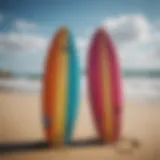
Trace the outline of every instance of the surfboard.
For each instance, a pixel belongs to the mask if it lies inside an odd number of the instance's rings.
[[[47,56],[46,60],[46,64],[44,73],[43,94],[43,111],[45,131],[46,139],[49,145],[62,145],[70,143],[72,136],[78,110],[79,85],[79,64],[77,56],[77,52],[71,32],[67,28],[63,27],[57,32],[55,38],[51,42],[49,50]]]
[[[91,107],[92,112],[98,134],[103,142],[114,142],[119,139],[121,131],[122,111],[122,96],[121,79],[120,66],[114,44],[109,35],[103,28],[99,28],[93,36],[93,38],[90,45],[88,53],[88,74],[89,96]]]

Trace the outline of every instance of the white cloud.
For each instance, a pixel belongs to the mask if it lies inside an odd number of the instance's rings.
[[[77,38],[77,43],[79,49],[80,47],[81,51],[84,50],[82,51],[86,50],[86,48],[88,44],[88,39],[85,37],[86,38],[80,37]]]
[[[36,24],[32,22],[31,22],[21,19],[15,21],[15,26],[18,30],[23,31],[27,31],[36,30],[38,28],[37,24]]]
[[[47,43],[47,39],[43,37],[35,35],[24,34],[14,33],[2,34],[1,32],[0,37],[0,53],[27,53],[42,52],[46,49]]]
[[[107,27],[109,31],[116,43],[118,48],[118,52],[120,55],[121,63],[124,69],[125,68],[134,68],[139,69],[146,68],[160,68],[160,53],[159,55],[160,47],[160,30],[158,30],[159,23],[151,24],[151,22],[142,15],[124,15],[122,16],[110,18],[105,20],[103,24],[106,29]]]
[[[135,41],[140,40],[148,40],[150,36],[150,25],[146,18],[144,16],[140,15],[123,15],[125,16],[121,16],[113,18],[109,18],[104,21],[103,25],[108,28],[108,29],[113,37],[117,42],[119,44],[121,44]]]
[[[46,49],[47,43],[48,40],[44,37],[32,33],[32,34],[26,31],[33,31],[39,27],[34,23],[22,19],[18,19],[13,22],[15,27],[16,27],[17,31],[21,31],[23,32],[18,32],[0,33],[0,54],[13,53],[27,53],[42,52]],[[3,17],[4,16],[0,14],[0,22]]]
[[[160,58],[159,49],[158,49],[160,45],[160,37],[156,39],[155,38],[152,34],[149,41],[145,43],[138,41],[134,43],[131,44],[127,43],[123,46],[118,47],[118,52],[120,56],[121,62],[122,67],[126,69],[132,68],[133,69],[144,69],[155,68],[159,68],[160,70],[160,62],[159,64]]]
[[[78,37],[76,43],[77,41],[77,46],[79,54],[78,54],[80,61],[80,65],[83,70],[86,66],[87,56],[88,47],[89,43],[89,38],[87,37]]]

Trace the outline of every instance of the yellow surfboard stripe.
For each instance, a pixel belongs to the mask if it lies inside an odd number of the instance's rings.
[[[107,48],[104,48],[106,46],[101,46],[103,47],[101,54],[100,52],[101,58],[102,75],[102,81],[103,87],[102,91],[103,91],[102,95],[103,95],[104,104],[103,108],[104,108],[105,119],[105,123],[103,124],[106,124],[105,130],[106,134],[106,140],[108,141],[112,141],[113,137],[113,116],[111,96],[111,77],[110,62],[106,52],[107,50],[108,52]]]
[[[63,44],[61,45],[65,47],[63,49],[62,47],[61,53],[58,54],[57,61],[57,66],[58,64],[57,70],[58,68],[57,79],[56,93],[55,106],[55,115],[54,119],[55,133],[54,143],[58,145],[62,145],[64,143],[65,131],[66,113],[67,99],[68,81],[68,61],[67,44],[67,39],[68,37],[66,32],[63,32],[64,35],[63,35],[61,40],[63,41],[64,45]]]

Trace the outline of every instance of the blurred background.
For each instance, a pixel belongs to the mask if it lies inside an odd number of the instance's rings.
[[[40,80],[43,74],[43,67],[44,59],[47,53],[47,48],[52,37],[61,25],[66,25],[70,29],[74,36],[79,53],[78,55],[80,60],[82,72],[85,71],[87,51],[88,44],[91,40],[91,36],[99,26],[103,26],[108,29],[116,45],[122,67],[122,71],[125,81],[125,96],[135,98],[159,98],[159,90],[160,86],[159,79],[160,74],[159,51],[160,36],[159,7],[154,1],[138,0],[134,1],[130,0],[126,2],[125,0],[115,1],[88,1],[74,2],[73,0],[65,1],[54,1],[48,0],[44,2],[35,0],[33,2],[25,0],[19,1],[8,0],[8,1],[0,1],[0,72],[0,76],[6,78],[0,80],[0,88],[4,89],[24,91],[39,91],[41,87]],[[84,79],[84,74],[81,78]]]
[[[35,0],[31,1],[25,0],[9,0],[5,1],[1,0],[0,3],[0,143],[6,143],[31,141],[44,139],[43,132],[43,128],[41,120],[41,93],[44,63],[49,43],[57,30],[62,25],[66,25],[74,35],[74,39],[77,47],[81,68],[81,97],[80,108],[74,138],[80,138],[95,137],[96,135],[93,124],[88,101],[87,95],[86,75],[85,75],[87,55],[87,51],[92,35],[98,27],[103,26],[108,30],[116,46],[117,51],[121,66],[123,79],[124,113],[124,121],[122,134],[142,138],[148,145],[148,147],[155,146],[147,150],[152,150],[152,154],[154,155],[158,147],[157,139],[160,132],[160,128],[158,122],[160,98],[160,17],[160,2],[155,0],[102,0],[98,1],[94,0],[83,0],[79,1],[69,0]]]

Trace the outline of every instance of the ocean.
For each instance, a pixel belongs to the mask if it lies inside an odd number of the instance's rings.
[[[160,75],[159,75],[156,70],[154,73],[146,72],[140,74],[135,72],[128,72],[123,74],[123,79],[122,84],[123,94],[125,99],[159,99],[160,97]],[[16,74],[11,78],[0,78],[0,90],[21,92],[29,93],[34,92],[41,92],[42,86],[42,75],[35,74],[28,75]],[[86,76],[82,75],[81,82],[81,95],[83,95],[83,96],[87,94],[87,83]]]

